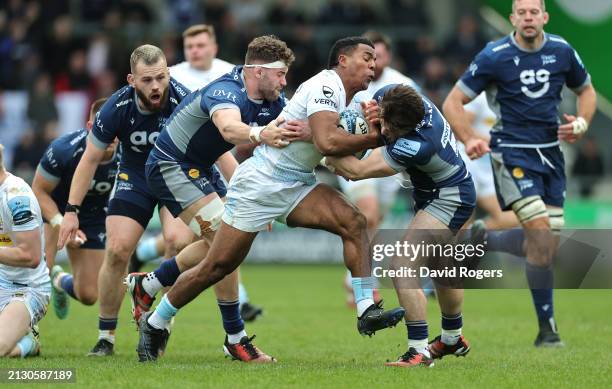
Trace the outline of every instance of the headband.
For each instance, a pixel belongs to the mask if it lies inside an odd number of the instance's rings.
[[[242,66],[245,68],[264,67],[264,68],[273,69],[281,69],[287,67],[287,66],[283,61],[277,60],[278,61],[262,64],[246,64]]]

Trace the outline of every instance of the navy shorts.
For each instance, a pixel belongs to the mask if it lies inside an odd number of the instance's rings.
[[[86,249],[105,249],[106,236],[105,221],[103,218],[101,222],[94,223],[86,221],[80,224],[80,228],[86,236],[88,240],[79,248]]]
[[[455,186],[441,188],[430,190],[420,190],[414,187],[413,194],[413,198],[415,202],[414,211],[422,210],[427,212],[446,225],[449,229],[455,233],[466,223],[471,216],[476,205],[476,194],[473,181],[471,175]]]
[[[174,217],[178,217],[185,209],[201,198],[212,193],[217,193],[221,198],[225,197],[227,190],[215,165],[208,167],[189,162],[180,162],[160,159],[153,150],[149,156],[146,166],[146,177],[150,189],[157,197],[161,206],[165,206]]]
[[[144,169],[136,169],[125,167],[121,167],[117,176],[113,190],[110,197],[108,209],[108,215],[115,215],[129,217],[136,221],[146,229],[148,223],[152,217],[157,203],[157,199],[152,193],[147,184],[144,174]]]
[[[540,196],[545,204],[557,207],[563,207],[566,189],[566,182],[564,158],[559,146],[543,148],[511,148],[501,147],[494,149],[491,153],[491,159],[497,196],[503,210],[509,210],[514,202],[529,196]]]

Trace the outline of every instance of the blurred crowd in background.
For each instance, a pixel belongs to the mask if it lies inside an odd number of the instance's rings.
[[[129,55],[136,46],[145,43],[155,44],[162,48],[170,65],[183,61],[181,32],[189,25],[205,22],[215,27],[219,49],[218,58],[237,64],[243,63],[243,56],[248,42],[257,35],[274,33],[287,42],[296,54],[296,60],[289,73],[287,96],[291,95],[297,86],[326,66],[328,49],[337,38],[348,35],[359,35],[367,29],[377,29],[389,35],[393,41],[394,57],[393,67],[414,79],[434,102],[440,105],[471,59],[490,40],[498,38],[499,34],[481,27],[485,24],[477,16],[477,6],[470,0],[459,1],[452,16],[455,25],[441,30],[431,6],[427,7],[424,0],[333,0],[317,2],[307,7],[295,0],[240,0],[229,2],[222,0],[50,0],[0,0],[0,121],[8,108],[1,97],[8,91],[23,91],[27,94],[26,129],[9,143],[6,131],[0,128],[0,142],[12,144],[12,160],[7,164],[26,178],[31,175],[47,145],[60,134],[78,128],[60,128],[60,114],[57,104],[58,96],[73,92],[86,95],[89,101],[111,94],[124,84],[129,68]],[[590,176],[589,184],[578,191],[584,196],[590,196],[593,184],[605,171],[597,143],[587,140],[578,149],[578,159],[583,162],[572,169],[573,174]],[[77,122],[84,123],[87,108],[86,104],[81,112],[69,112],[78,117]]]

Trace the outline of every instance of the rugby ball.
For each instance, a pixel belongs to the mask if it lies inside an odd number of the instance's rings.
[[[352,109],[346,109],[340,113],[339,126],[349,133],[353,135],[365,135],[369,133],[369,126],[362,112]],[[366,154],[367,150],[365,150],[355,154],[356,157],[360,159]]]

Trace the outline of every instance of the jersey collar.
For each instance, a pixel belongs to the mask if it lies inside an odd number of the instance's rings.
[[[524,52],[531,53],[535,53],[540,51],[546,44],[548,40],[548,34],[544,32],[543,33],[544,37],[540,47],[539,47],[535,49],[526,49],[519,45],[514,36],[515,32],[516,31],[512,31],[509,36],[510,36],[511,43],[519,50]]]

